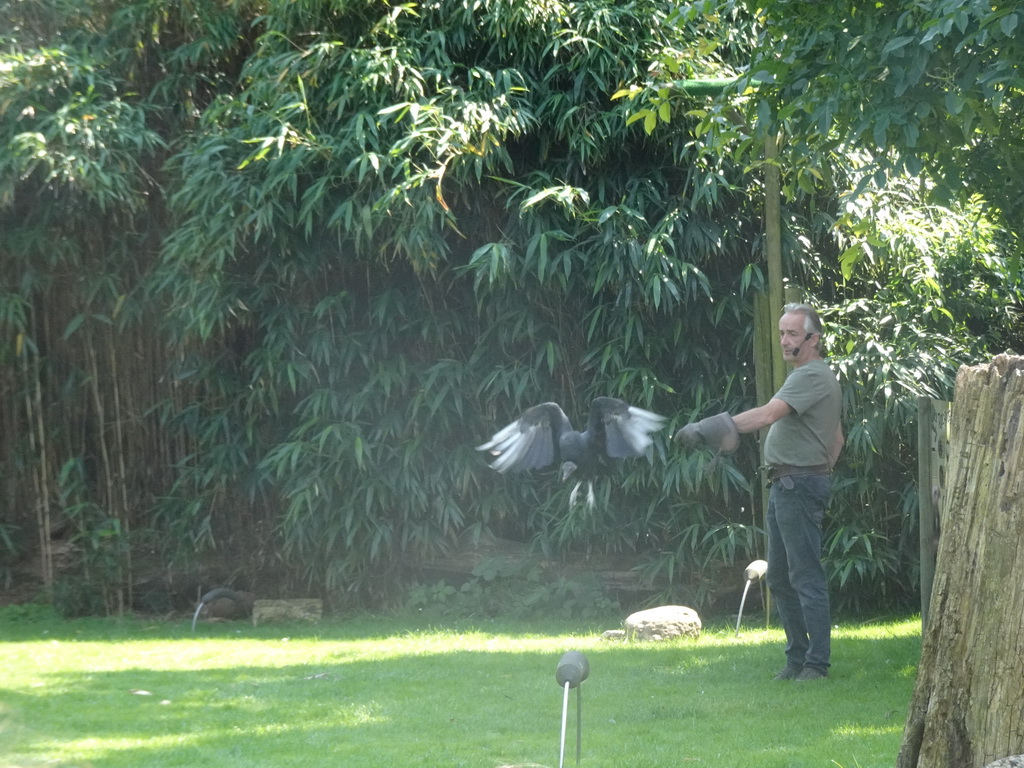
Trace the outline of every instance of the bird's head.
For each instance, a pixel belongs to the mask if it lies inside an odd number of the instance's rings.
[[[561,464],[561,469],[560,476],[562,481],[566,480],[577,470],[577,464],[571,461],[566,461]]]

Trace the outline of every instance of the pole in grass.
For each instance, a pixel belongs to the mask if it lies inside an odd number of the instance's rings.
[[[192,632],[194,633],[198,617],[203,607],[217,599],[224,597],[231,599],[236,599],[236,592],[231,589],[223,587],[218,587],[208,592],[201,597],[194,614],[192,622]]]
[[[765,560],[755,560],[745,569],[744,574],[746,581],[743,592],[737,618],[736,631],[735,636],[738,637],[740,625],[743,609],[747,595],[747,591],[752,583],[761,579],[765,576],[767,570],[768,564]]]
[[[569,690],[575,687],[577,691],[577,713],[576,717],[577,731],[577,740],[576,763],[579,767],[581,755],[582,721],[582,702],[580,685],[589,675],[589,664],[583,653],[578,651],[569,651],[564,654],[560,660],[556,669],[556,680],[564,690],[561,729],[559,768],[563,768],[567,719]]]

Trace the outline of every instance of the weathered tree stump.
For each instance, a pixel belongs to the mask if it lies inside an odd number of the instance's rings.
[[[279,621],[301,621],[318,622],[322,616],[322,601],[318,599],[289,599],[285,600],[256,600],[253,606],[252,621],[254,626],[263,623]]]
[[[1001,355],[988,364],[959,369],[951,419],[951,435],[936,573],[920,664],[900,752],[896,768],[980,768],[995,760],[1024,752],[1024,528],[1024,429],[1021,424],[1024,407],[1024,357]]]

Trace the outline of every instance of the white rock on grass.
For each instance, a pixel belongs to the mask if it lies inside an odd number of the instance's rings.
[[[626,638],[630,640],[665,640],[681,637],[695,638],[699,636],[702,628],[700,617],[693,609],[683,606],[665,605],[633,613],[625,621]]]

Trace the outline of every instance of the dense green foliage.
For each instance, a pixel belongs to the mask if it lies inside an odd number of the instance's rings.
[[[646,18],[664,16],[657,3],[626,8],[584,3],[555,7],[497,3],[472,13],[459,4],[425,5],[370,24],[362,14],[270,19],[242,73],[243,91],[210,109],[192,143],[174,161],[183,185],[171,200],[180,222],[163,255],[166,284],[183,310],[178,327],[201,341],[245,332],[229,375],[206,392],[232,409],[210,408],[212,418],[233,420],[235,471],[254,466],[283,508],[279,529],[283,554],[304,564],[305,575],[331,589],[391,575],[405,557],[432,555],[468,532],[535,540],[547,552],[576,549],[642,550],[678,537],[679,519],[690,525],[730,500],[713,493],[694,504],[701,478],[697,457],[664,458],[601,488],[597,514],[572,509],[548,477],[502,479],[488,472],[473,445],[535,401],[557,399],[577,418],[594,394],[615,394],[656,410],[698,412],[720,396],[730,373],[701,340],[703,326],[723,335],[738,358],[746,347],[750,277],[739,286],[757,229],[756,214],[718,173],[690,168],[682,135],[665,146],[628,127],[622,108],[607,99],[631,61],[635,78],[678,39],[645,29]],[[713,478],[714,487],[743,498],[746,482],[736,474]],[[297,49],[295,23],[322,30]],[[709,186],[722,190],[713,204],[696,193]],[[190,501],[205,491],[199,479],[184,491]]]
[[[342,603],[380,604],[401,595],[423,562],[492,535],[532,544],[546,557],[619,554],[675,599],[704,605],[713,600],[721,569],[760,554],[757,447],[751,438],[725,462],[670,447],[666,438],[687,419],[756,404],[751,347],[754,296],[764,288],[759,135],[736,126],[734,109],[749,109],[748,124],[781,111],[769,99],[718,98],[657,87],[662,79],[729,77],[784,41],[747,8],[697,4],[681,15],[655,0],[558,2],[438,0],[413,5],[301,0],[287,3],[0,4],[12,20],[0,69],[0,323],[13,342],[4,347],[6,480],[24,465],[31,479],[9,484],[0,551],[29,549],[32,527],[77,546],[68,604],[116,610],[133,584],[164,570],[211,587],[211,578],[274,593],[312,592]],[[1021,294],[1018,259],[979,197],[923,206],[913,179],[873,187],[875,161],[851,134],[826,132],[785,144],[785,263],[791,285],[822,305],[845,388],[849,447],[841,465],[829,536],[830,565],[841,604],[906,599],[914,593],[914,394],[949,397],[956,367],[1013,343]],[[556,399],[578,421],[593,396],[611,394],[672,417],[649,462],[632,462],[599,488],[596,507],[572,506],[551,473],[503,478],[473,448],[532,403]],[[611,98],[631,86],[642,99]]]
[[[872,151],[878,170],[907,171],[916,176],[924,168],[939,184],[945,198],[961,198],[965,191],[982,195],[1002,218],[1016,240],[1024,202],[1018,181],[1024,147],[1021,119],[1024,51],[1019,32],[1024,12],[1013,4],[996,4],[965,0],[944,0],[932,3],[797,3],[757,2],[763,23],[758,52],[749,69],[774,84],[764,90],[765,104],[800,135],[812,161],[819,147],[857,144]],[[792,13],[796,5],[807,6],[799,13]]]

